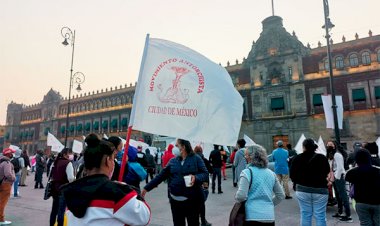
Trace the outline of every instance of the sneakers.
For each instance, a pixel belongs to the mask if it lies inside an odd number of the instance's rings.
[[[286,196],[285,199],[292,199],[292,197],[290,196]]]
[[[222,191],[218,191],[218,194],[222,194],[224,192]]]
[[[339,221],[343,222],[352,223],[353,221],[353,219],[349,216],[345,216],[341,217]]]
[[[4,222],[0,222],[0,225],[9,225],[13,223],[10,221],[2,221]]]
[[[212,224],[206,221],[207,222],[201,223],[201,226],[212,226]]]
[[[332,215],[332,217],[336,218],[340,218],[344,216],[340,213],[334,213],[336,214]]]

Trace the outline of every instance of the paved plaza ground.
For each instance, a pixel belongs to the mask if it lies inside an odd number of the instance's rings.
[[[27,178],[27,187],[20,187],[20,192],[21,198],[15,199],[10,199],[6,209],[6,219],[12,221],[14,226],[48,226],[50,212],[52,200],[43,201],[43,197],[44,189],[34,189],[33,183],[34,173],[31,173]],[[229,177],[225,182],[224,180],[222,186],[224,194],[210,194],[207,203],[207,220],[215,226],[224,226],[228,225],[229,214],[234,202],[234,195],[237,189],[232,186],[231,173],[231,169],[227,169]],[[146,199],[151,207],[152,213],[151,226],[168,226],[172,225],[172,221],[170,207],[167,197],[167,185],[163,183],[157,188],[146,195]],[[282,201],[276,208],[276,226],[294,226],[299,225],[299,208],[296,199]],[[360,225],[356,214],[353,210],[353,214],[354,223],[342,223],[331,217],[335,212],[335,208],[329,207],[327,211],[328,221],[328,226],[333,226],[337,225],[341,226],[346,225],[353,226]],[[44,176],[44,183],[46,183],[46,176]],[[146,184],[143,181],[142,185]]]

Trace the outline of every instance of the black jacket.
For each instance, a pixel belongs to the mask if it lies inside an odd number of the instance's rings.
[[[363,203],[373,205],[380,205],[380,197],[379,193],[380,189],[380,169],[372,166],[363,167],[359,166],[351,169],[347,173],[345,179],[350,183],[354,184],[354,193],[355,199],[357,203]]]
[[[219,150],[213,150],[210,154],[209,160],[212,167],[215,168],[221,168],[222,166],[222,158],[221,154]]]
[[[313,152],[304,152],[296,156],[292,162],[290,170],[290,178],[292,179],[293,183],[308,187],[315,188],[327,188],[327,176],[330,170],[330,167],[327,158],[321,154],[317,154]]]

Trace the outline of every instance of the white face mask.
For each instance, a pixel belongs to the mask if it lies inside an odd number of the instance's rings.
[[[178,147],[174,147],[172,150],[172,153],[177,157],[181,155],[180,152],[179,148]]]
[[[68,156],[70,161],[74,160],[74,156],[75,155],[71,154]]]

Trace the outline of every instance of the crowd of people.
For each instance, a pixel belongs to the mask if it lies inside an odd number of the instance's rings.
[[[209,184],[211,178],[211,193],[223,194],[222,179],[227,180],[226,168],[228,163],[232,167],[232,185],[237,188],[235,196],[236,202],[244,202],[245,210],[245,225],[275,225],[275,206],[285,199],[292,199],[289,183],[291,180],[300,211],[300,225],[307,226],[312,225],[313,216],[317,226],[326,226],[326,206],[337,206],[336,212],[333,216],[344,222],[353,222],[349,199],[356,201],[355,209],[361,225],[380,226],[380,160],[376,143],[354,143],[353,149],[349,154],[336,141],[327,141],[326,146],[326,155],[317,153],[318,145],[310,138],[302,142],[303,152],[297,155],[289,143],[284,149],[284,141],[276,142],[277,147],[268,158],[266,149],[259,145],[247,147],[244,139],[239,139],[231,154],[224,146],[215,145],[209,156],[205,156],[201,146],[192,147],[189,141],[178,138],[174,144],[169,144],[165,151],[152,154],[149,149],[144,150],[141,146],[129,148],[122,182],[118,182],[121,165],[121,157],[124,151],[122,141],[118,136],[100,140],[94,133],[85,138],[86,148],[80,155],[75,155],[71,149],[65,148],[57,155],[45,156],[43,151],[38,151],[31,159],[24,150],[7,148],[3,150],[0,162],[0,225],[12,224],[4,218],[4,210],[10,197],[13,184],[13,198],[19,198],[18,186],[26,186],[25,181],[30,169],[34,170],[34,189],[44,189],[43,175],[46,171],[49,192],[52,198],[52,206],[50,216],[50,225],[64,226],[65,214],[70,225],[102,225],[106,223],[113,225],[145,225],[150,222],[151,214],[149,206],[145,200],[146,194],[164,182],[168,185],[168,196],[174,226],[211,226],[206,217],[206,204],[209,194]],[[274,162],[274,168],[270,170],[269,161]],[[145,186],[139,186],[145,179]]]

